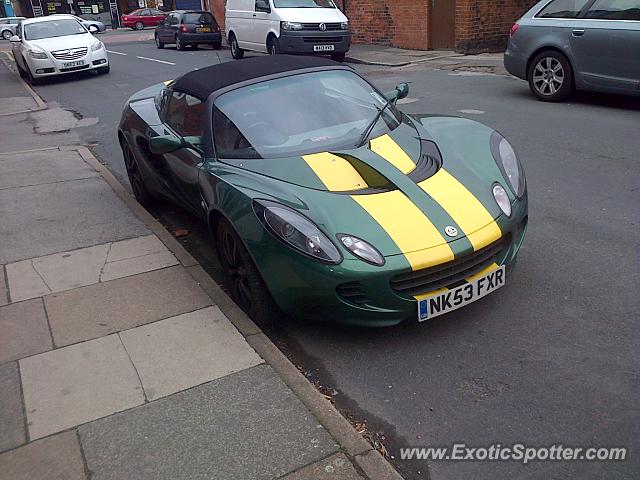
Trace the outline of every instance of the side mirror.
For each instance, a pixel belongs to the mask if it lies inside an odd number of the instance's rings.
[[[396,86],[394,90],[384,93],[385,98],[391,102],[395,104],[398,100],[407,97],[409,90],[409,85],[406,83],[401,83]]]
[[[13,43],[21,43],[21,38],[16,35],[14,35],[10,37],[10,42]]]
[[[256,0],[255,3],[255,10],[258,11],[266,13],[270,13],[271,9],[270,8],[269,2],[266,0]]]
[[[162,136],[151,137],[149,140],[149,147],[152,153],[157,154],[163,154],[172,152],[178,150],[184,146],[184,140],[180,138],[173,135],[164,135]]]

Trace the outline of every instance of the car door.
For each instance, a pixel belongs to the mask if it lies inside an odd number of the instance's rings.
[[[172,13],[167,16],[157,27],[160,35],[160,40],[166,43],[171,43],[174,41],[175,37],[173,33],[174,29],[176,13]]]
[[[267,50],[266,43],[266,39],[269,31],[271,15],[271,8],[269,0],[254,0],[254,11],[252,17],[252,27],[249,31],[249,40],[251,43],[253,49],[266,52]]]
[[[577,68],[581,73],[582,79],[587,88],[623,93],[631,93],[637,91],[640,80],[640,0],[596,0],[576,22],[570,41]]]
[[[162,22],[165,19],[166,15],[162,11],[155,9],[150,9],[151,25],[155,26]]]
[[[142,22],[145,27],[153,25],[152,24],[152,22],[151,13],[149,9],[143,9],[138,12],[138,18],[135,20]]]
[[[200,202],[200,191],[198,181],[199,173],[203,163],[203,155],[195,149],[190,147],[185,147],[164,155],[165,160],[171,177],[170,184],[177,198],[187,207],[197,213],[201,213]],[[203,137],[204,103],[197,99],[182,92],[170,90],[163,115],[165,125],[176,135],[180,137]]]

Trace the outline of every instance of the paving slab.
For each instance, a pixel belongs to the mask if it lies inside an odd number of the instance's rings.
[[[264,362],[217,307],[209,307],[197,311],[188,313],[122,332],[120,336],[139,375],[148,400],[153,400],[230,374],[259,364]]]
[[[51,437],[34,442],[9,452],[0,455],[0,480],[86,480],[84,466],[79,445],[75,431],[67,431]]]
[[[0,235],[3,239],[3,247],[0,251],[0,263],[4,264],[64,251],[116,241],[149,234],[148,230],[116,196],[108,185],[100,178],[89,178],[77,180],[10,189],[0,190]]]
[[[0,452],[16,447],[26,442],[26,435],[20,389],[20,376],[16,361],[0,365]],[[0,478],[2,478],[3,467],[0,459]]]
[[[79,427],[80,437],[88,467],[92,474],[92,480],[122,479],[221,480],[273,479],[337,452],[338,447],[296,396],[284,384],[269,366],[260,365],[115,415]]]
[[[43,184],[96,177],[100,174],[87,165],[75,151],[60,151],[56,149],[25,153],[17,155],[0,155],[0,168],[2,172],[0,179],[0,189],[13,188]]]
[[[55,345],[62,346],[105,335],[203,308],[211,304],[210,299],[182,267],[177,266],[67,291],[46,296],[45,301]]]
[[[363,478],[357,471],[345,455],[341,453],[331,456],[283,477],[282,480],[362,480]]]
[[[30,438],[35,439],[142,404],[145,400],[138,376],[117,334],[105,337],[37,355],[19,361],[22,379],[24,399]]]
[[[146,272],[179,264],[177,260],[154,234],[118,242],[109,243],[45,256],[13,263],[6,266],[8,281],[13,302],[72,289],[114,279]],[[110,252],[115,249],[117,253],[113,257]]]
[[[42,299],[29,300],[0,307],[0,364],[9,361],[44,352],[53,348],[52,342]]]

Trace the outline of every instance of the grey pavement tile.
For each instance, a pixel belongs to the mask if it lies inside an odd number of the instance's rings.
[[[6,305],[9,301],[9,294],[5,276],[4,267],[3,265],[0,265],[0,306]]]
[[[0,114],[8,114],[16,112],[22,112],[34,109],[38,106],[32,97],[27,97],[19,96],[17,97],[3,97],[0,103]]]
[[[363,480],[363,476],[359,475],[355,468],[344,454],[339,453],[296,471],[282,478],[282,480]]]
[[[121,332],[120,336],[141,379],[147,398],[153,400],[230,374],[263,363],[261,359],[219,309],[218,307],[209,307]]]
[[[101,178],[96,177],[78,180],[11,189],[0,190],[0,235],[3,247],[0,251],[0,263],[4,264],[54,253],[126,239],[137,236],[150,234],[148,230],[130,211]]]
[[[86,478],[80,449],[75,431],[68,431],[32,443],[0,455],[0,480],[85,480]]]
[[[0,452],[6,450],[16,447],[26,442],[26,435],[20,389],[20,376],[17,363],[11,362],[0,366]],[[0,479],[3,471],[1,460],[0,462]]]
[[[268,366],[260,365],[144,405],[79,427],[80,437],[88,467],[92,474],[92,480],[122,479],[213,480],[251,480],[272,479],[319,460],[337,451],[338,447],[301,402]]]
[[[30,438],[37,439],[101,417],[139,405],[144,402],[144,395],[136,372],[118,336],[111,335],[105,337],[37,355],[19,361],[22,380],[25,407]]]
[[[100,174],[91,168],[76,151],[47,150],[21,153],[13,155],[0,155],[0,189],[21,187],[93,177],[96,177]]]
[[[15,303],[0,307],[0,364],[9,361],[40,353],[49,350],[53,347],[42,299],[36,299],[23,302]]]
[[[98,337],[137,326],[202,308],[211,304],[210,299],[182,267],[172,267],[142,274],[45,296],[45,303],[55,343],[59,346]]]

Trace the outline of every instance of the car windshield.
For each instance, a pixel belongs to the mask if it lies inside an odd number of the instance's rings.
[[[356,74],[345,70],[334,70],[294,75],[243,87],[223,94],[215,101],[213,119],[214,140],[218,157],[251,159],[289,157],[331,150],[353,149],[360,143],[363,133],[387,103],[386,99],[368,83]],[[377,136],[395,129],[400,123],[400,112],[391,104],[381,115],[371,131],[371,136]]]
[[[88,31],[79,22],[73,19],[59,19],[55,20],[51,20],[24,25],[24,34],[26,40],[35,40],[54,37],[58,37],[70,35],[84,34]]]
[[[200,13],[186,13],[183,19],[183,23],[188,24],[200,24],[215,25],[215,21],[213,16],[209,13],[204,12]]]
[[[275,8],[336,8],[332,0],[274,0],[273,2]]]

